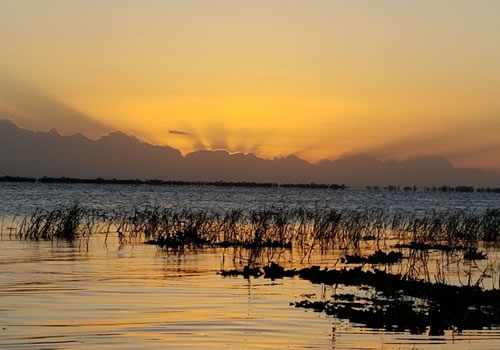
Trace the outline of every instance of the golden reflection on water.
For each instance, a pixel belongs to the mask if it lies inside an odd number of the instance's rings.
[[[500,334],[498,330],[475,332],[431,338],[425,335],[417,336],[363,328],[313,312],[291,307],[289,303],[313,294],[316,299],[328,298],[333,292],[332,287],[311,284],[297,278],[272,281],[267,279],[224,278],[216,274],[220,269],[232,267],[231,252],[219,249],[167,254],[149,245],[120,245],[110,240],[106,247],[101,236],[90,239],[88,250],[77,243],[59,242],[24,242],[5,239],[0,242],[0,349],[161,349],[205,349],[209,348],[282,349],[318,348],[323,349],[423,349],[500,347]],[[338,260],[338,255],[313,256],[311,262],[330,266]],[[297,258],[284,255],[283,260],[290,266],[296,265]]]

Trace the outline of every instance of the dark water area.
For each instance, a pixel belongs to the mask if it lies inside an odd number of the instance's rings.
[[[483,211],[487,208],[500,208],[500,197],[497,193],[475,192],[470,193],[411,191],[365,190],[345,189],[346,190],[295,188],[221,187],[206,185],[179,186],[75,184],[0,183],[0,213],[5,216],[22,215],[39,208],[50,209],[58,205],[77,202],[83,206],[110,211],[153,206],[210,210],[224,212],[233,209],[259,209],[272,206],[285,207],[303,207],[307,208],[324,207],[346,209],[380,208],[393,211],[410,213],[419,210],[455,210],[459,209]]]
[[[77,203],[84,207],[110,212],[155,207],[209,211],[224,213],[234,209],[251,210],[273,207],[333,208],[341,210],[364,210],[375,207],[393,213],[469,211],[480,214],[500,207],[500,195],[493,193],[453,193],[413,191],[307,189],[295,188],[240,188],[236,187],[10,183],[1,183],[0,188],[0,216],[2,231],[0,243],[0,349],[199,349],[203,348],[292,349],[500,349],[500,329],[496,327],[458,332],[447,330],[443,335],[415,334],[365,326],[309,309],[293,307],[294,303],[303,300],[327,302],[335,295],[354,295],[379,298],[375,290],[358,286],[315,284],[296,276],[273,280],[260,277],[222,277],[220,271],[245,266],[248,252],[242,249],[214,247],[201,249],[167,250],[143,243],[141,239],[123,244],[111,233],[106,241],[101,233],[92,236],[86,241],[43,240],[35,241],[17,239],[11,235],[22,217],[40,209],[48,210]],[[398,249],[404,257],[402,264],[376,266],[390,273],[406,273],[410,264],[418,276],[428,275],[432,282],[439,276],[452,285],[465,285],[469,276],[473,283],[481,278],[482,271],[498,271],[500,264],[499,249],[480,245],[487,254],[486,260],[464,261],[462,251],[448,253],[434,249],[422,254],[408,248]],[[344,259],[346,252],[336,249],[312,252],[306,261],[296,249],[263,249],[259,260],[263,265],[272,260],[288,268],[299,268],[315,265],[331,268],[350,267]],[[394,242],[388,241],[378,248],[368,241],[362,243],[355,253],[367,257],[379,248],[385,251],[395,250]],[[500,288],[497,276],[491,279],[484,278],[483,288]]]

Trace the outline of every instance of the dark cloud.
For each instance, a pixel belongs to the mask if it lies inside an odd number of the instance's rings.
[[[34,133],[28,130],[18,128],[14,123],[0,120],[0,157],[1,171],[4,175],[39,177],[47,175],[58,177],[63,176],[93,178],[154,179],[200,181],[238,181],[294,183],[336,183],[359,187],[370,185],[384,186],[388,184],[425,186],[440,185],[468,185],[497,187],[500,183],[500,174],[454,168],[444,157],[417,157],[400,161],[396,160],[383,162],[367,155],[356,155],[332,161],[325,161],[314,165],[295,157],[282,157],[269,160],[250,154],[234,154],[224,151],[212,151],[194,152],[183,157],[178,150],[165,146],[156,146],[138,141],[135,137],[116,132],[97,140],[87,139],[76,136],[65,137],[53,132]]]
[[[177,135],[183,137],[185,137],[191,140],[193,149],[196,150],[202,150],[206,149],[206,147],[202,141],[198,134],[193,127],[189,125],[190,124],[185,121],[184,121],[182,127],[181,125],[182,130],[177,129],[173,129],[169,130],[169,134],[173,135]]]
[[[194,136],[191,133],[184,131],[172,129],[170,131],[169,129],[169,134],[179,135],[188,136]]]

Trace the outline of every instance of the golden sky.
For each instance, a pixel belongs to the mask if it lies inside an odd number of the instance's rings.
[[[64,133],[83,132],[94,137],[109,129],[119,129],[153,143],[170,145],[186,152],[200,148],[225,148],[231,151],[253,152],[264,157],[294,154],[311,161],[362,152],[370,153],[383,158],[402,157],[414,154],[443,154],[458,165],[500,170],[500,1],[296,1],[292,0],[272,1],[158,1],[132,1],[0,0],[0,115],[17,121],[23,126],[44,129],[55,127]]]

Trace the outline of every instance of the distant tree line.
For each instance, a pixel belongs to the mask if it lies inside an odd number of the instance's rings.
[[[142,179],[108,179],[100,178],[90,179],[63,177],[46,177],[36,178],[22,177],[4,176],[0,178],[0,182],[39,183],[58,184],[107,184],[130,185],[201,185],[223,187],[274,187],[297,188],[310,188],[333,189],[344,189],[349,188],[345,185],[329,184],[318,184],[314,183],[306,184],[286,184],[270,183],[248,182],[233,182],[217,181],[213,182],[191,181],[168,181],[156,179],[140,180]]]
[[[423,187],[423,191],[430,192],[457,192],[466,193],[479,192],[496,193],[500,193],[500,187],[496,188],[484,187],[475,188],[474,186],[437,186]],[[366,186],[366,190],[379,190],[398,191],[402,190],[406,192],[413,191],[417,191],[420,189],[416,186],[407,186],[403,187],[394,185],[389,185],[384,187],[374,186]]]

